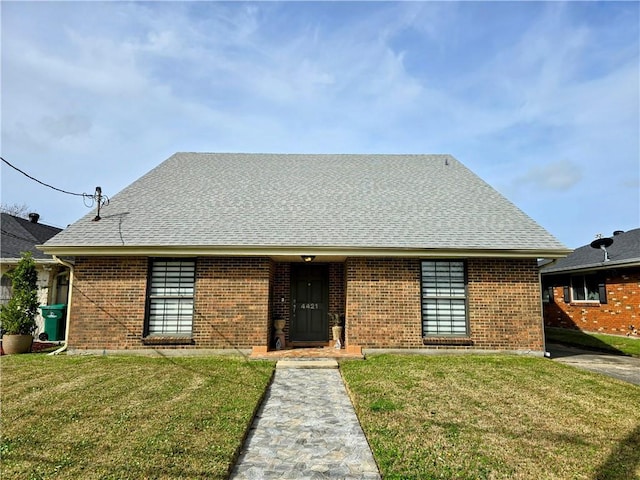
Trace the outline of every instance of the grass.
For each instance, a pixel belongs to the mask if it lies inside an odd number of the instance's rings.
[[[385,479],[640,479],[640,423],[638,419],[639,387],[540,358],[499,355],[420,356],[380,355],[361,361],[343,361],[340,367],[360,420]],[[113,479],[226,478],[256,408],[273,373],[273,362],[248,362],[231,357],[177,358],[48,356],[33,354],[1,357],[2,405],[0,452],[0,479]]]
[[[640,338],[594,333],[587,333],[577,330],[547,327],[545,330],[546,341],[559,343],[614,353],[640,357]]]
[[[2,357],[0,361],[2,388],[2,417],[0,449],[2,460],[0,475],[1,479],[121,479],[226,478],[254,413],[273,372],[273,364],[269,362],[250,362],[233,358],[177,358],[46,356],[37,354]]]
[[[638,415],[640,389],[636,386],[539,358],[508,356],[404,356],[381,355],[369,357],[366,362],[348,361],[341,363],[341,371],[384,479],[640,479],[640,421]]]

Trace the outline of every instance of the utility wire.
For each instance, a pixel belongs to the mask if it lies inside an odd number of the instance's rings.
[[[100,208],[109,204],[109,197],[102,194],[102,190],[101,187],[96,187],[95,195],[91,195],[84,193],[76,193],[67,191],[53,186],[43,182],[28,174],[19,168],[15,166],[2,157],[0,157],[2,161],[12,168],[35,182],[59,192],[70,195],[83,197],[83,202],[87,208],[92,208],[94,204],[97,204],[97,214],[93,221],[100,221]],[[87,204],[87,200],[90,200],[90,204]]]
[[[30,179],[42,185],[52,189],[59,192],[70,195],[85,197],[92,197],[84,193],[76,193],[67,191],[53,186],[43,182],[37,179],[23,171],[6,160],[4,158],[0,157],[2,161],[12,168],[25,176]]]

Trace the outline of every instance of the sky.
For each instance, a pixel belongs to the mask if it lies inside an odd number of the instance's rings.
[[[70,192],[93,194],[97,185],[110,197],[176,152],[339,153],[450,153],[570,248],[586,245],[598,235],[640,227],[640,2],[38,2],[1,1],[1,157],[41,181]],[[82,198],[56,192],[1,164],[1,204],[25,206],[41,215],[40,222],[64,228],[89,212]]]

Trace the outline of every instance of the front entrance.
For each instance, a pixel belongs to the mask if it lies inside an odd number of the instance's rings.
[[[329,305],[329,291],[328,270],[326,265],[291,264],[291,307],[290,340],[293,344],[303,345],[323,344],[329,341],[328,309]]]

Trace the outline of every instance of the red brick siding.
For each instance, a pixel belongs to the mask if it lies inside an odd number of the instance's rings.
[[[421,325],[420,259],[376,259],[350,258],[346,265],[347,299],[346,343],[371,348],[437,348],[423,344]],[[541,311],[537,267],[535,259],[468,259],[467,264],[468,282],[468,315],[472,348],[489,349],[543,351],[542,315]],[[457,348],[450,345],[443,345],[444,348]]]
[[[195,303],[196,314],[194,320],[193,336],[196,346],[208,348],[248,348],[268,345],[269,313],[269,290],[271,270],[271,261],[267,258],[236,258],[205,257],[198,258]]]
[[[148,264],[148,259],[143,257],[78,257],[76,261],[69,344],[71,349],[198,348],[246,348],[269,345],[271,338],[271,318],[278,313],[288,319],[290,308],[290,264],[273,262],[267,258],[239,258],[205,257],[197,259],[193,345],[145,345],[143,341]],[[346,264],[336,263],[329,264],[330,311],[346,314],[346,343],[366,347],[384,347],[413,348],[424,347],[421,331],[420,259],[380,259],[350,258]],[[469,259],[467,263],[468,277],[470,336],[475,348],[518,349],[542,350],[542,332],[537,271],[534,260]]]
[[[69,348],[86,349],[119,349],[139,347],[144,325],[148,266],[147,257],[77,257],[75,262],[69,335]]]
[[[415,259],[392,258],[384,259],[360,258],[348,258],[346,265],[346,314],[345,341],[346,345],[359,345],[363,347],[399,347],[416,347],[422,345],[421,324],[420,275],[420,261]]]
[[[344,263],[329,263],[329,313],[335,313],[343,317],[345,313],[345,288]],[[334,340],[331,328],[339,323],[333,323],[330,317],[329,321],[330,337],[333,341]]]
[[[273,304],[273,318],[279,317],[284,318],[286,322],[284,330],[286,342],[289,342],[289,332],[291,305],[290,290],[290,282],[291,264],[278,262],[274,264]]]
[[[630,325],[640,331],[640,268],[627,268],[614,271],[604,271],[607,304],[577,302],[568,304],[564,302],[563,287],[560,282],[554,289],[554,301],[544,304],[545,326],[578,329],[586,331],[616,334],[626,334],[631,332]]]
[[[474,347],[485,349],[526,350],[543,351],[543,334],[540,292],[537,263],[535,259],[469,259],[467,263],[468,279],[468,289],[469,321]]]
[[[267,345],[269,317],[269,288],[272,264],[268,258],[232,258],[206,257],[197,259],[195,310],[193,322],[193,345],[170,346],[166,345],[143,345],[148,265],[148,259],[143,257],[78,257],[76,261],[69,338],[69,346],[73,349],[193,348],[250,348],[255,345]]]

